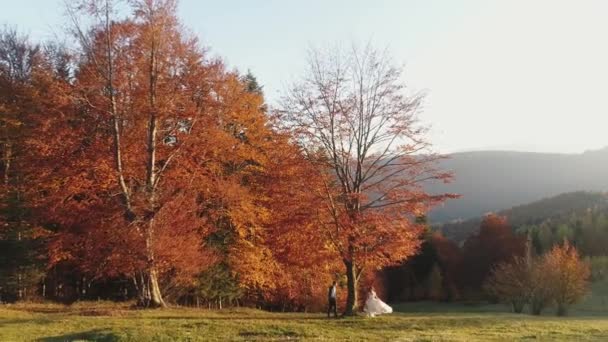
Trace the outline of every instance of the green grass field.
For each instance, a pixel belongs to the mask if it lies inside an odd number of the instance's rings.
[[[343,319],[326,319],[323,314],[273,313],[249,309],[233,309],[213,311],[179,308],[160,310],[134,310],[125,305],[106,303],[84,303],[67,306],[52,304],[23,304],[0,306],[0,341],[202,341],[243,341],[335,340],[428,341],[554,340],[572,341],[592,340],[597,341],[608,340],[608,316],[601,315],[605,310],[573,311],[574,316],[562,318],[552,316],[552,312],[540,317],[507,313],[504,306],[484,306],[424,303],[415,303],[395,306],[397,313],[374,318],[358,317]]]

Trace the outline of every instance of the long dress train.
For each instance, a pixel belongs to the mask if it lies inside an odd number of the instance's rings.
[[[367,299],[364,306],[364,312],[368,314],[369,316],[373,317],[380,314],[392,313],[393,309],[388,305],[378,298],[374,290],[371,290],[368,295]]]

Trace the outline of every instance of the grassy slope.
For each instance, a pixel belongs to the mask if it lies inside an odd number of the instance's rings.
[[[90,340],[113,341],[145,341],[149,340],[166,341],[181,340],[185,341],[214,340],[343,340],[454,341],[534,339],[557,340],[608,340],[608,317],[588,315],[562,318],[550,316],[534,317],[527,315],[516,315],[500,312],[505,308],[494,306],[476,307],[472,306],[419,303],[396,306],[396,309],[404,312],[373,318],[356,317],[347,319],[327,320],[320,314],[271,313],[247,309],[215,311],[209,311],[180,308],[176,309],[140,311],[113,304],[82,303],[71,306],[26,304],[0,307],[0,341],[18,341],[29,340],[52,341]]]

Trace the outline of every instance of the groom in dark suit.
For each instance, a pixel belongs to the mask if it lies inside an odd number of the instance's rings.
[[[337,291],[336,287],[337,283],[336,281],[333,281],[332,285],[329,287],[328,292],[328,308],[327,315],[329,319],[330,317],[330,313],[333,309],[334,315],[335,319],[336,318],[338,317],[337,310]]]

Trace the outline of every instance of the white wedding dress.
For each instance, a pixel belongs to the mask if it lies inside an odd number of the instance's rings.
[[[372,317],[382,314],[391,313],[393,312],[392,308],[378,298],[374,290],[371,290],[368,295],[367,299],[364,306],[364,312],[368,315]]]

